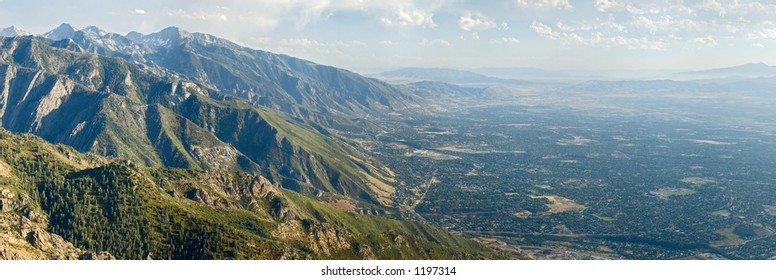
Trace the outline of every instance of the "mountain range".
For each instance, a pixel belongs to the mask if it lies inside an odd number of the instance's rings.
[[[385,205],[390,204],[388,197],[393,189],[385,183],[392,180],[389,170],[341,141],[324,135],[302,122],[294,122],[282,112],[261,109],[217,91],[198,81],[183,80],[169,74],[153,75],[122,59],[101,56],[86,52],[73,52],[55,46],[60,42],[30,37],[5,38],[0,49],[0,120],[9,131],[33,133],[51,142],[67,144],[79,150],[129,159],[148,166],[163,166],[185,168],[260,171],[274,182],[288,188],[308,193],[330,192]]]
[[[336,136],[338,130],[357,130],[352,122],[367,116],[423,107],[422,96],[348,71],[287,56],[249,49],[207,34],[191,33],[172,27],[147,35],[133,32],[123,36],[93,27],[80,28],[64,24],[39,36],[30,36],[16,28],[5,29],[0,40],[0,122],[4,129],[0,173],[5,172],[3,220],[29,219],[31,231],[5,232],[24,248],[5,242],[3,258],[79,258],[90,257],[145,258],[477,258],[489,255],[481,246],[428,225],[354,213],[386,214],[396,210],[392,197],[396,175],[388,167]]]
[[[11,131],[36,133],[49,141],[71,145],[81,151],[94,151],[105,155],[125,157],[152,166],[159,165],[188,168],[227,168],[245,170],[261,168],[268,177],[286,187],[312,194],[324,190],[385,205],[391,204],[386,197],[392,192],[390,170],[335,138],[326,136],[329,132],[320,125],[330,129],[353,129],[352,121],[360,117],[419,106],[418,97],[377,80],[366,78],[351,72],[286,56],[248,49],[223,39],[200,33],[191,33],[172,27],[147,35],[132,32],[126,36],[104,31],[96,27],[79,28],[64,24],[38,37],[16,37],[3,44],[6,100],[1,111],[5,127]],[[21,60],[25,68],[14,67]],[[143,134],[134,134],[130,131],[147,131]],[[265,108],[254,110],[251,104]],[[56,114],[75,114],[81,108],[77,116]]]
[[[81,28],[63,24],[41,36],[56,41],[57,46],[77,51],[121,58],[138,65],[146,71],[160,74],[164,73],[204,83],[229,96],[238,97],[255,105],[277,109],[297,117],[308,119],[335,127],[352,124],[349,120],[355,117],[377,113],[418,107],[416,97],[398,90],[381,81],[364,77],[352,72],[284,55],[250,49],[208,34],[187,32],[176,27],[169,27],[155,33],[145,35],[137,32],[130,32],[125,36],[105,31],[93,26]]]

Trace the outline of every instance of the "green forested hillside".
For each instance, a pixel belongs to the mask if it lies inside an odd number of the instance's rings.
[[[48,238],[32,238],[19,227],[33,227],[12,223],[0,228],[0,235],[14,236],[31,244],[23,244],[6,256],[37,258],[76,258],[78,254],[65,255],[66,249],[58,249],[48,256],[40,255],[41,250],[52,246],[46,240],[63,239],[69,250],[80,252],[106,252],[119,259],[268,259],[343,258],[347,259],[450,258],[482,258],[494,256],[475,243],[431,226],[411,221],[398,221],[375,216],[348,213],[289,190],[278,189],[263,177],[242,172],[143,167],[126,160],[115,160],[78,152],[66,146],[50,144],[32,135],[18,136],[4,130],[0,135],[0,187],[3,193],[1,222],[14,215],[34,227],[39,235],[44,232]]]

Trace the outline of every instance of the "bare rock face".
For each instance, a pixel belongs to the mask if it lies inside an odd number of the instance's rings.
[[[350,250],[352,247],[350,240],[352,240],[352,234],[347,232],[340,231],[330,224],[321,224],[310,229],[308,237],[314,251],[320,254],[327,255],[331,255],[337,251]]]
[[[225,197],[230,197],[238,200],[250,197],[258,199],[265,198],[271,195],[276,195],[281,193],[269,180],[262,176],[246,174],[235,175],[219,171],[203,172],[198,178],[215,192]]]
[[[13,210],[15,206],[14,196],[15,196],[10,190],[3,188],[0,187],[0,212],[8,212]]]
[[[283,199],[279,196],[274,196],[269,198],[269,212],[276,220],[281,221],[285,221],[292,220],[300,218],[296,210]]]
[[[77,248],[70,243],[64,240],[61,236],[37,229],[27,233],[27,241],[35,248],[44,252],[48,259],[76,259],[82,253],[81,249]]]
[[[90,254],[75,246],[60,236],[47,231],[48,220],[46,216],[29,208],[30,198],[15,193],[8,189],[0,187],[0,225],[0,260],[27,260],[44,259],[69,260],[82,259],[83,254]],[[111,259],[113,258],[107,251],[95,255],[95,259]]]
[[[0,177],[11,178],[12,178],[11,169],[6,163],[1,160],[0,161]]]
[[[297,220],[290,220],[292,221],[287,221],[280,224],[278,226],[272,233],[272,235],[277,237],[282,240],[287,241],[298,241],[306,239],[307,235],[306,236],[305,230],[301,222]]]
[[[214,200],[213,199],[207,192],[201,189],[197,188],[196,188],[189,191],[185,194],[187,198],[192,200],[198,202],[210,205],[213,205]]]
[[[190,153],[197,161],[207,165],[208,168],[216,170],[227,169],[237,165],[236,160],[238,158],[239,152],[232,147],[224,143],[220,143],[223,145],[214,146],[192,145]]]
[[[76,259],[84,252],[76,247],[71,243],[66,241],[60,236],[50,233],[45,230],[45,224],[35,222],[14,212],[0,213],[0,237],[3,241],[0,245],[0,259],[8,260],[41,259],[48,259],[71,260]],[[18,230],[9,230],[17,227]]]
[[[255,176],[252,181],[248,189],[252,196],[261,198],[266,197],[271,194],[279,194],[279,192],[272,184],[267,178],[260,176]]]
[[[330,256],[338,251],[344,251],[351,250],[353,237],[351,233],[342,231],[338,229],[330,224],[296,220],[291,220],[281,223],[272,233],[272,235],[284,241],[299,241],[306,242],[314,252],[323,256]]]
[[[185,197],[194,201],[218,207],[233,207],[249,209],[255,209],[262,208],[268,204],[270,213],[276,220],[285,221],[296,219],[299,217],[298,211],[293,206],[286,202],[285,195],[266,178],[262,176],[258,176],[245,173],[236,174],[219,171],[210,171],[199,174],[198,179],[207,186],[205,189],[199,188],[193,188],[185,192]]]
[[[85,253],[79,256],[79,260],[115,260],[115,257],[110,254],[111,253],[105,252],[100,252],[98,253]]]

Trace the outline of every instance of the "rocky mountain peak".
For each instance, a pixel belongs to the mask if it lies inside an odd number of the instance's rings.
[[[60,40],[68,38],[71,38],[81,29],[67,23],[63,23],[56,28],[50,31],[43,34],[43,37],[54,40]]]
[[[81,30],[93,37],[99,38],[105,36],[109,33],[95,26],[88,26],[84,28]]]
[[[143,34],[135,31],[131,31],[125,35],[125,37],[133,41],[137,41],[138,40],[142,37],[146,35]]]
[[[10,37],[21,36],[30,35],[30,33],[22,29],[15,26],[10,26],[10,27],[2,29],[0,29],[0,36],[5,37]]]
[[[143,43],[153,46],[157,47],[168,46],[178,42],[192,35],[190,33],[174,26],[170,26],[158,32],[154,33],[144,36],[137,38]]]

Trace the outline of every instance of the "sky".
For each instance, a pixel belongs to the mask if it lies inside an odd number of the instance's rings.
[[[207,33],[228,39],[245,46],[294,56],[363,73],[373,73],[405,67],[442,67],[464,69],[487,67],[532,67],[554,70],[683,70],[723,67],[758,62],[776,65],[776,1],[716,0],[683,1],[679,0],[649,1],[601,0],[510,0],[476,1],[454,0],[233,0],[211,1],[197,0],[81,1],[0,0],[0,27],[16,26],[39,35],[65,22],[78,26],[94,25],[108,31],[124,34],[130,31],[152,33],[169,26],[177,26],[187,31]]]

